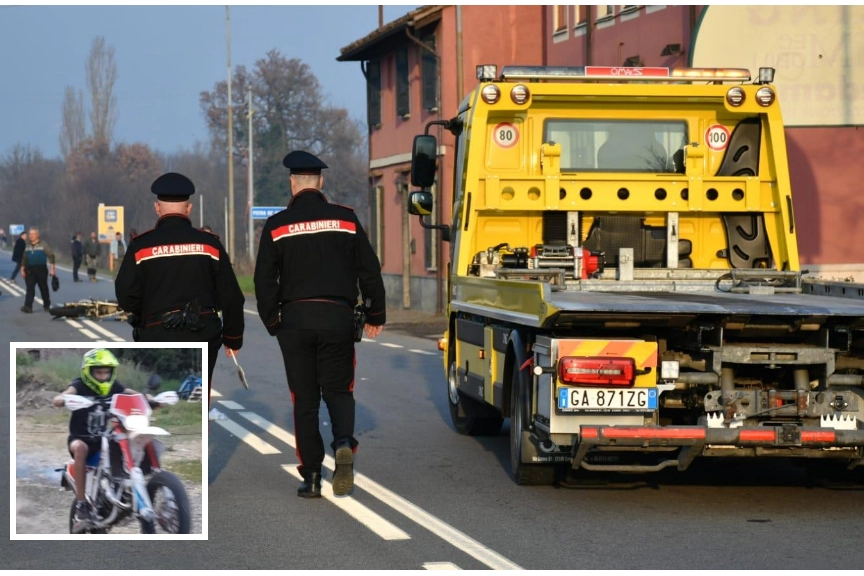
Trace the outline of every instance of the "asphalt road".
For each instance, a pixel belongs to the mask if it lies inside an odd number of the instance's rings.
[[[578,487],[517,487],[510,478],[507,423],[496,438],[474,438],[457,435],[449,421],[437,334],[425,339],[385,330],[375,341],[357,344],[356,381],[358,451],[354,494],[345,498],[328,497],[313,501],[298,498],[291,406],[278,346],[256,317],[254,301],[248,300],[246,343],[239,356],[252,390],[242,390],[230,359],[221,352],[214,376],[214,404],[230,418],[213,424],[209,439],[209,508],[203,517],[209,528],[208,542],[115,542],[9,541],[4,527],[0,537],[0,554],[5,568],[78,569],[135,568],[166,569],[335,569],[340,570],[511,569],[856,569],[864,565],[864,488],[844,481],[812,480],[801,468],[781,461],[755,463],[706,462],[683,474],[669,472],[633,480],[608,476]],[[0,284],[0,330],[7,341],[104,341],[132,340],[129,326],[111,320],[83,326],[94,338],[69,323],[39,312],[28,316],[18,311],[24,299]],[[52,295],[55,304],[88,296],[113,296],[111,282],[72,284],[70,272],[60,270],[62,290]],[[8,491],[9,401],[8,389],[0,393],[0,490]],[[8,254],[0,253],[0,277],[12,273]],[[330,444],[328,413],[322,405],[321,418],[326,443]],[[6,500],[0,502],[0,517],[9,513]],[[325,479],[334,465],[328,456]],[[8,362],[9,347],[1,352]]]

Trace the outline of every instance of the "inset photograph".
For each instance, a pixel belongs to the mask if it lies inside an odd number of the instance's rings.
[[[206,393],[203,389],[207,367],[205,345],[193,343],[160,344],[108,343],[84,346],[80,343],[12,343],[11,348],[11,440],[11,539],[171,539],[206,540],[207,497],[206,440]]]

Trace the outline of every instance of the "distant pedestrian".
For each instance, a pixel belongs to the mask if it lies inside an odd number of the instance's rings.
[[[53,278],[56,273],[54,252],[47,244],[41,241],[39,229],[31,226],[28,234],[29,244],[24,252],[21,274],[26,283],[26,293],[24,306],[20,310],[26,313],[32,313],[32,306],[35,296],[35,289],[38,284],[45,311],[50,311],[50,292],[48,287],[49,267],[50,263],[50,274]]]
[[[0,230],[0,246],[4,251],[7,247],[8,243],[8,238],[6,233],[5,230]]]
[[[118,270],[126,251],[126,245],[120,232],[115,233],[115,239],[111,241],[109,256],[109,270],[113,272],[115,271],[115,261]]]
[[[90,282],[97,282],[96,274],[97,272],[98,259],[101,252],[101,247],[98,241],[96,232],[91,232],[90,239],[84,244],[84,251],[85,261]]]
[[[18,273],[21,269],[21,264],[26,246],[27,233],[23,231],[18,239],[17,239],[13,248],[12,260],[16,265],[10,279],[14,281]]]
[[[71,245],[71,253],[73,261],[73,278],[74,282],[83,282],[79,277],[78,272],[82,263],[84,254],[83,245],[81,241],[81,232],[77,232],[72,238]]]

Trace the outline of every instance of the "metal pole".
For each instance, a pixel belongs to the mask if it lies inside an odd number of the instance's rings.
[[[228,221],[227,232],[228,242],[227,251],[233,260],[235,256],[234,203],[233,153],[233,128],[232,105],[232,84],[230,40],[230,23],[229,6],[226,6],[226,28],[227,50],[227,70],[228,74],[227,95],[228,100],[227,105],[228,134],[227,135],[228,157],[228,202],[226,210]]]
[[[247,156],[248,168],[248,180],[247,189],[248,195],[247,202],[248,224],[247,230],[248,232],[248,247],[247,254],[251,262],[253,257],[254,249],[253,245],[254,241],[254,222],[252,216],[254,193],[253,166],[253,126],[252,119],[253,115],[252,104],[252,92],[250,88],[248,92],[248,125],[249,143]]]
[[[199,228],[203,227],[203,194],[201,194],[199,198],[200,198],[199,203]]]
[[[224,228],[226,236],[227,238],[228,224],[228,203],[227,196],[224,200],[225,209],[224,212]],[[230,253],[229,256],[230,258]]]

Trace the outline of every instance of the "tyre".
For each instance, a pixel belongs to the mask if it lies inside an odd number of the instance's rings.
[[[187,494],[182,482],[175,474],[164,470],[152,476],[147,484],[148,493],[156,515],[154,521],[140,520],[142,534],[154,534],[158,531],[171,534],[189,534],[191,526],[191,510]]]
[[[458,389],[458,379],[457,366],[455,358],[455,349],[451,346],[448,357],[449,361],[447,384],[448,403],[452,422],[457,432],[464,435],[479,436],[497,435],[503,423],[503,418],[492,416],[478,416],[491,410],[479,402],[462,394]]]
[[[73,499],[70,509],[69,522],[69,530],[70,534],[75,534],[74,529],[74,520],[77,501],[76,499]],[[92,528],[78,533],[87,534],[106,534],[108,530],[104,529],[100,529]]]
[[[58,317],[76,318],[83,315],[86,315],[86,308],[79,306],[60,306],[58,307],[53,307],[49,309],[49,313],[53,316]]]
[[[549,485],[554,483],[556,469],[554,464],[531,464],[523,463],[521,457],[524,438],[523,432],[527,430],[528,422],[530,421],[529,410],[531,405],[528,388],[522,384],[518,364],[512,368],[511,383],[511,402],[510,441],[511,471],[515,482],[519,485]]]

